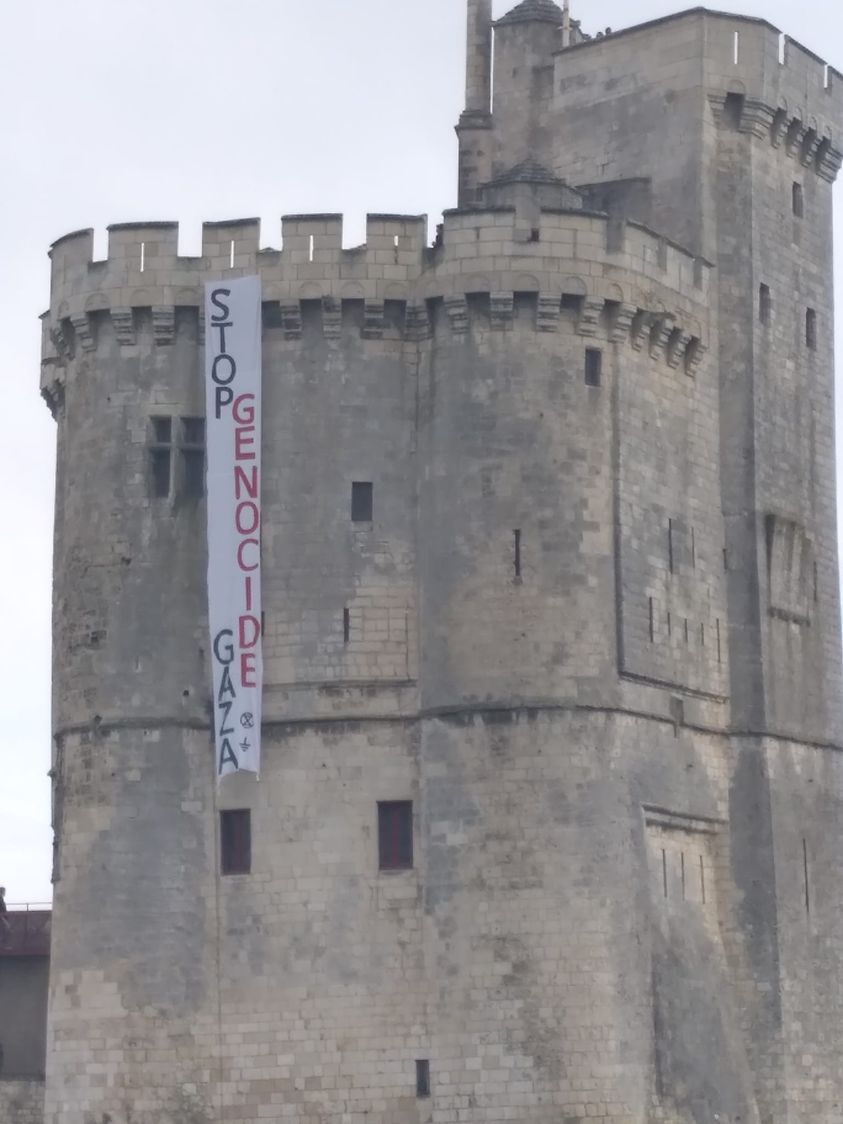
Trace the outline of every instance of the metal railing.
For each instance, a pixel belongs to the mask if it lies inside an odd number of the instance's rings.
[[[48,956],[50,951],[51,907],[49,903],[10,903],[7,912],[0,915],[0,956]]]

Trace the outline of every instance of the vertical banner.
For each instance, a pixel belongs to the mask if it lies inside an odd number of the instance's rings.
[[[258,276],[205,285],[205,350],[208,550],[208,604],[213,675],[215,743],[218,779],[240,771],[259,773],[260,759],[262,667],[261,626],[261,284]]]

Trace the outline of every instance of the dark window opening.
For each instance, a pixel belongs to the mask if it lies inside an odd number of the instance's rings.
[[[803,845],[803,866],[804,888],[804,901],[806,914],[810,915],[810,892],[809,869],[809,861],[807,845],[807,839],[803,837],[802,843]]]
[[[394,870],[411,869],[413,865],[413,821],[411,801],[378,802],[379,870]]]
[[[793,213],[796,217],[800,218],[804,217],[804,194],[802,185],[795,182],[792,188],[792,207]]]
[[[521,541],[521,533],[520,529],[513,530],[514,546],[514,576],[516,581],[520,581],[522,576]]]
[[[373,484],[369,482],[352,482],[351,517],[353,522],[373,522]]]
[[[350,611],[348,608],[344,608],[343,613],[343,635],[344,643],[347,644],[350,642],[351,628],[351,622]]]
[[[159,416],[150,418],[151,436],[149,447],[150,491],[153,498],[165,498],[170,495],[171,485],[172,441],[172,418]]]
[[[418,1098],[430,1097],[430,1069],[428,1060],[416,1060],[416,1094]]]
[[[759,318],[761,323],[766,324],[770,322],[771,310],[771,292],[769,286],[761,283],[759,291]]]
[[[668,519],[668,554],[669,572],[674,574],[675,566],[674,548],[673,535],[673,519]]]
[[[811,350],[816,350],[817,346],[817,315],[815,310],[810,308],[806,310],[806,321],[805,328],[806,346]]]
[[[165,498],[169,496],[170,492],[171,462],[171,454],[169,449],[151,449],[150,454],[151,480],[152,493],[155,498]]]
[[[251,812],[247,809],[220,811],[220,837],[221,871],[222,875],[247,874],[251,872]]]
[[[587,348],[585,354],[585,385],[592,387],[598,387],[601,385],[602,363],[602,353],[599,349]]]
[[[724,119],[727,126],[733,129],[738,129],[740,126],[745,104],[745,96],[739,93],[731,92],[726,95],[724,106]]]
[[[181,440],[182,480],[184,495],[193,498],[201,498],[205,492],[205,418],[181,418]]]

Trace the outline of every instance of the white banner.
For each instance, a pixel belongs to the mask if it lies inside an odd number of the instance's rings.
[[[213,676],[215,741],[218,778],[241,771],[259,773],[260,761],[262,667],[261,632],[261,284],[257,276],[205,285],[205,349],[208,541],[208,598]]]

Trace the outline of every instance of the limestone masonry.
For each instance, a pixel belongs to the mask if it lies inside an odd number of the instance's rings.
[[[46,1124],[492,1124],[496,1122],[794,1124],[843,1123],[843,749],[833,413],[832,185],[843,160],[843,76],[764,21],[697,9],[593,39],[550,0],[526,0],[492,26],[491,0],[468,0],[467,100],[459,125],[459,200],[430,246],[424,216],[369,215],[366,245],[344,250],[339,215],[286,216],[280,249],[262,249],[256,220],[206,224],[201,258],[179,257],[174,223],[111,226],[107,260],[93,261],[91,231],[71,233],[53,245],[51,307],[44,317],[43,391],[58,424],[55,572],[54,789],[56,864],[45,1104]],[[264,773],[215,784],[211,738],[203,484],[202,282],[258,273],[263,281]]]

